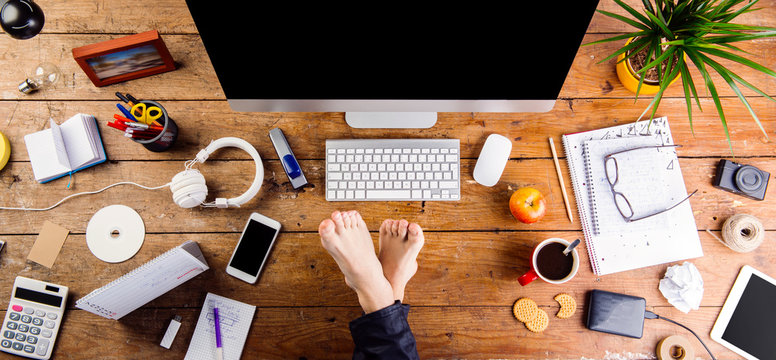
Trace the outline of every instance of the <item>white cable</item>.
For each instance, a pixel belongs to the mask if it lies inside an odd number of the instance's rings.
[[[141,188],[148,190],[157,190],[168,186],[172,183],[168,183],[160,186],[154,187],[149,187],[132,182],[120,182],[105,187],[99,190],[95,191],[85,192],[69,195],[53,205],[46,208],[22,208],[4,207],[0,207],[0,210],[12,210],[35,211],[45,211],[50,210],[56,207],[67,200],[71,198],[79,196],[84,195],[96,194],[104,191],[112,187],[120,185],[134,185]]]

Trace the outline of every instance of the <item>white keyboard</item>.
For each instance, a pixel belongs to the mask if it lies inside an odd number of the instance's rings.
[[[460,143],[458,139],[342,139],[338,140],[326,140],[326,200],[331,201],[451,201],[460,200]]]

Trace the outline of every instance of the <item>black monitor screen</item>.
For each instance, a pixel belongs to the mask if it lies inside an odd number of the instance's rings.
[[[359,3],[322,3],[264,2],[256,4],[186,0],[189,8],[226,96],[230,99],[312,99],[527,100],[554,100],[558,95],[599,0],[544,1],[537,5],[514,1],[509,5],[489,3],[433,4]]]

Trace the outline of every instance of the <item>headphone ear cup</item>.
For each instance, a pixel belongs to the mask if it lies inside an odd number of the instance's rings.
[[[183,208],[191,208],[202,204],[206,199],[208,192],[204,177],[198,170],[190,169],[181,172],[175,175],[171,182],[170,188],[172,192],[173,201],[179,206]]]

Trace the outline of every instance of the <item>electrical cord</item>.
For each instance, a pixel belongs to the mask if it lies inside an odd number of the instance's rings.
[[[699,341],[710,355],[712,360],[716,360],[716,359],[710,350],[697,334],[692,330],[686,326],[677,322],[672,320],[665,317],[662,317],[650,311],[645,310],[645,319],[661,319],[669,322],[679,326],[687,330],[693,334]]]
[[[105,187],[99,190],[79,193],[70,195],[62,199],[58,202],[46,208],[36,208],[0,207],[0,210],[13,210],[36,211],[45,211],[50,210],[58,206],[67,200],[78,196],[96,194],[106,190],[112,187],[120,185],[132,185],[148,190],[155,190],[160,189],[166,187],[170,185],[170,183],[155,187],[149,187],[132,182],[120,182]]]

